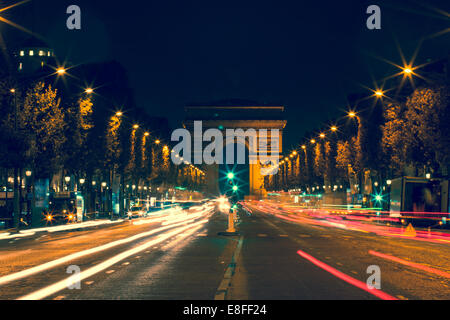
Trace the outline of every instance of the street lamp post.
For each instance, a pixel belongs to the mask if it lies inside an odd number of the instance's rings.
[[[14,166],[14,186],[13,184],[14,192],[14,200],[13,204],[14,216],[13,222],[14,220],[14,228],[18,230],[20,227],[20,207],[19,188],[20,188],[18,179],[19,171],[19,170],[16,163]],[[17,93],[15,88],[13,88],[9,91],[13,94],[14,98],[14,134],[17,135],[18,123],[18,112],[17,97]]]

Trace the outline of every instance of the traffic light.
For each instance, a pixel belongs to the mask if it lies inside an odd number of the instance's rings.
[[[234,185],[232,188],[233,191],[236,192],[237,192],[239,188],[237,187],[239,186]]]
[[[233,180],[235,178],[235,174],[233,172],[229,172],[227,173],[227,177],[229,180]]]

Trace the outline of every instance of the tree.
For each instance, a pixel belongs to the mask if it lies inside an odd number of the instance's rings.
[[[87,143],[88,136],[90,131],[93,127],[92,120],[93,104],[90,98],[79,98],[77,102],[67,106],[65,110],[65,122],[66,120],[65,134],[66,140],[64,144],[64,166],[66,170],[68,170],[77,175],[85,174],[91,151],[88,147]]]
[[[382,149],[384,166],[396,175],[401,175],[404,173],[404,169],[409,165],[411,160],[409,156],[414,145],[414,142],[412,138],[411,132],[408,128],[408,123],[405,118],[405,105],[396,103],[387,105],[384,114],[385,122],[382,128]]]
[[[416,157],[414,159],[417,164],[430,167],[434,172],[439,172],[444,175],[448,175],[448,168],[450,164],[450,131],[449,127],[450,119],[449,96],[448,86],[442,85],[438,86],[417,88],[406,102],[406,110],[405,114],[409,128],[420,149],[420,158]]]
[[[34,164],[36,178],[49,178],[62,164],[62,147],[66,139],[64,135],[65,124],[64,113],[61,106],[60,100],[57,96],[57,90],[53,90],[50,85],[46,86],[43,82],[39,82],[27,92],[23,103],[23,107],[18,114],[20,128],[24,130],[34,137],[31,146],[29,154]]]
[[[337,146],[336,158],[335,160],[337,169],[348,178],[350,187],[354,185],[361,171],[361,166],[359,158],[360,150],[357,137],[353,137],[348,141],[338,141]]]

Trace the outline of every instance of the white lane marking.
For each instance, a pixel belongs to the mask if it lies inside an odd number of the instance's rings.
[[[115,272],[115,270],[110,270],[106,271],[106,274],[111,274]]]
[[[66,297],[63,295],[62,296],[58,296],[53,299],[54,300],[62,300]]]
[[[86,281],[85,284],[87,285],[91,285],[95,282],[93,281]]]
[[[170,241],[169,244],[165,245],[162,249],[163,250],[167,250],[173,247],[195,233],[199,229],[203,227],[204,226],[199,226],[199,227],[191,229],[190,231],[185,233],[181,234],[181,238],[179,235],[175,240]]]
[[[134,255],[168,239],[180,233],[199,225],[202,225],[209,220],[205,219],[198,222],[182,227],[176,229],[160,236],[157,239],[151,240],[143,244],[132,249],[127,250],[103,262],[80,273],[76,280],[71,277],[62,280],[49,286],[19,298],[18,300],[40,300],[67,288],[67,286],[72,284],[77,281],[81,281],[94,275],[129,257]]]
[[[130,262],[125,262],[121,265],[126,265],[124,266],[130,265]]]
[[[158,228],[148,232],[141,233],[131,237],[119,240],[97,247],[89,249],[74,253],[64,257],[21,271],[1,277],[0,278],[0,285],[27,277],[37,273],[39,273],[75,259],[103,251],[114,247],[134,241],[141,238],[147,237],[154,234],[183,225],[186,223],[196,220],[196,219],[189,220],[171,225],[166,226]]]
[[[279,236],[281,237],[283,237],[286,238],[290,236],[283,234],[281,235]]]

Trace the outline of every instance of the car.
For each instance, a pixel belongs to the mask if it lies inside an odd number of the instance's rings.
[[[128,212],[128,215],[129,219],[143,217],[147,215],[147,211],[145,207],[143,206],[134,206],[133,208],[132,206]]]

